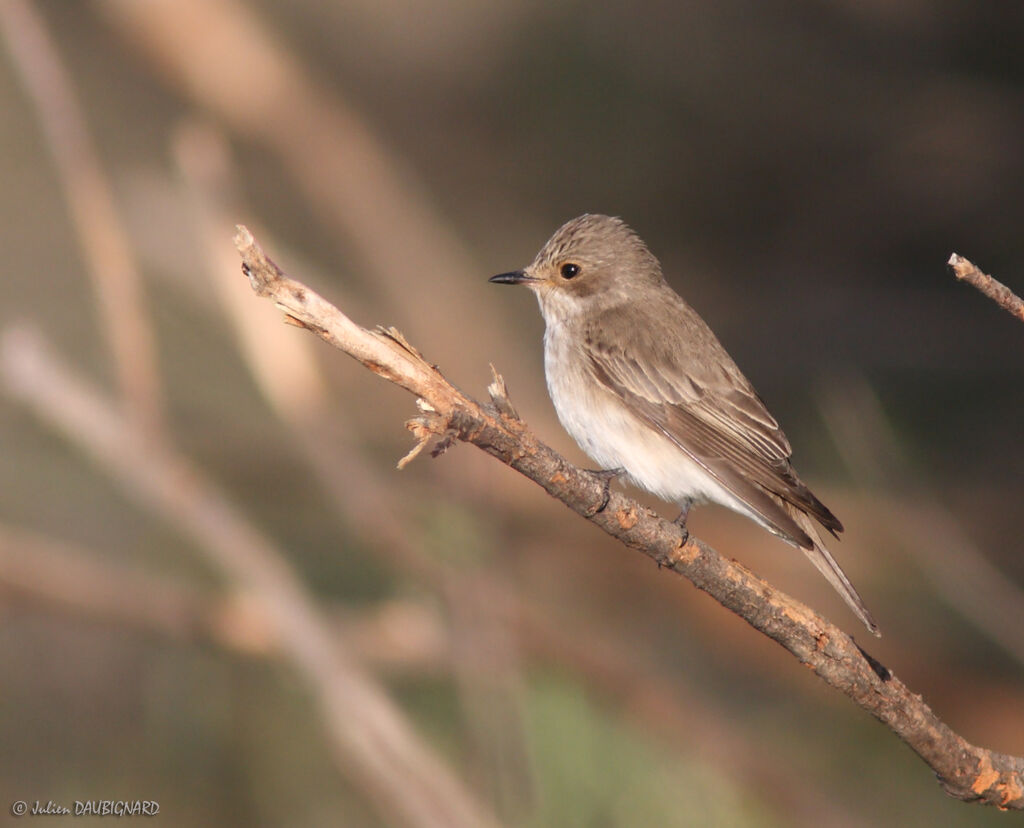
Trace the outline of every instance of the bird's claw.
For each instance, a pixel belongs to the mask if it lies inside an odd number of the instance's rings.
[[[603,484],[603,494],[601,503],[597,508],[589,512],[587,517],[591,517],[604,511],[607,507],[610,500],[610,485],[612,481],[626,474],[625,468],[616,468],[608,470],[604,469],[590,470],[586,470],[591,474],[598,478]]]
[[[673,521],[673,523],[683,530],[686,536],[689,534],[687,530],[686,523],[690,509],[693,503],[689,501],[682,504],[681,512]]]

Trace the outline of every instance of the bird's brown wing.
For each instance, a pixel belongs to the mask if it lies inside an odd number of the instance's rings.
[[[598,318],[588,325],[583,336],[585,360],[597,381],[619,397],[637,415],[668,438],[728,490],[758,514],[772,529],[805,549],[813,546],[813,540],[794,520],[779,499],[816,518],[833,535],[843,530],[840,522],[797,477],[790,463],[791,447],[774,417],[702,320],[680,301],[687,339],[701,357],[693,358],[680,347],[679,338],[649,328],[641,316],[630,338],[613,343],[601,333],[607,323]]]

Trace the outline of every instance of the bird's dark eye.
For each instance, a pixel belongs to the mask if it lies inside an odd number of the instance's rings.
[[[565,279],[571,279],[578,275],[580,271],[580,267],[576,264],[572,263],[566,263],[561,266],[560,271],[561,276]]]

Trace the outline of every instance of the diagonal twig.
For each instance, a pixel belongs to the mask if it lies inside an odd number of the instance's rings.
[[[960,255],[953,253],[947,263],[958,280],[964,281],[971,285],[1021,321],[1024,322],[1024,301],[1003,284],[989,275],[984,273],[974,264]]]
[[[256,293],[271,300],[292,319],[356,359],[378,375],[402,387],[426,402],[428,411],[417,420],[437,436],[450,435],[473,444],[530,478],[554,497],[614,537],[689,580],[779,644],[831,686],[846,695],[888,727],[933,769],[947,793],[962,800],[1024,810],[1024,759],[973,746],[947,726],[893,674],[859,647],[851,637],[805,606],[767,584],[739,564],[727,560],[713,549],[619,492],[607,493],[599,477],[574,466],[541,442],[528,429],[524,423],[462,394],[425,360],[388,337],[359,326],[309,288],[287,277],[263,252],[247,229],[240,227],[234,241],[243,259],[243,269]]]

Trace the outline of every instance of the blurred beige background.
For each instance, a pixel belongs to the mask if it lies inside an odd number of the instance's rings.
[[[555,420],[543,383],[540,318],[531,296],[486,284],[489,275],[523,266],[560,223],[585,211],[620,214],[649,242],[671,281],[713,327],[788,431],[799,470],[848,528],[835,552],[882,626],[885,638],[865,645],[969,741],[1009,753],[1024,754],[1024,573],[1018,513],[1023,494],[1024,328],[950,275],[944,263],[954,249],[1022,293],[1024,201],[1024,10],[1002,3],[856,0],[698,3],[342,3],[214,0],[102,0],[86,3],[0,1],[0,245],[6,260],[0,335],[0,802],[156,799],[167,825],[450,825],[450,813],[517,826],[990,825],[1007,817],[946,799],[927,768],[882,728],[704,595],[587,526],[522,478],[466,445],[394,469],[413,441],[403,426],[415,401],[297,328],[250,293],[231,243],[234,223],[247,223],[277,262],[365,325],[394,325],[467,394],[482,397],[494,363],[522,416],[547,443],[588,465]],[[803,557],[743,519],[708,506],[692,514],[692,531],[858,635],[858,624]]]

